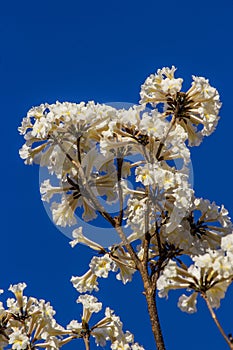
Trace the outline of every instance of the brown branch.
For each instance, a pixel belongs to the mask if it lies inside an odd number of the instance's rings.
[[[129,243],[127,238],[124,233],[121,226],[117,224],[115,225],[115,229],[123,243],[130,255],[135,264],[136,269],[141,270],[141,262],[138,257],[130,243]]]
[[[81,156],[80,143],[81,137],[80,135],[77,139],[77,150],[78,160],[81,165]]]
[[[145,235],[143,245],[143,257],[142,262],[148,273],[147,267],[148,265],[148,255],[150,242],[151,238],[149,230],[149,192],[150,191],[149,186],[146,186],[147,200],[146,205],[145,222]]]
[[[233,344],[225,333],[211,305],[206,294],[203,292],[202,291],[201,295],[205,301],[212,318],[220,332],[223,337],[227,343],[230,349],[232,350],[233,348]]]
[[[146,297],[147,304],[152,330],[157,348],[157,350],[166,350],[163,337],[159,318],[158,313],[156,302],[156,288],[153,288],[152,283],[148,275],[147,268],[146,270],[143,264],[143,269],[144,270],[140,271],[144,286],[144,291],[143,293]],[[153,282],[156,284],[157,280]]]
[[[118,218],[118,222],[120,226],[122,225],[123,215],[124,212],[123,207],[123,192],[121,184],[122,172],[123,158],[117,158],[117,181],[119,197],[119,205],[120,205]]]
[[[89,334],[85,334],[87,335],[83,336],[83,338],[85,346],[85,350],[90,350],[90,343],[89,338],[90,338]]]
[[[164,142],[165,142],[167,138],[175,123],[176,118],[175,118],[174,114],[171,121],[170,120],[170,125],[166,133],[162,139],[161,140],[158,147],[156,154],[156,159],[159,160],[160,156],[161,153],[164,146]]]

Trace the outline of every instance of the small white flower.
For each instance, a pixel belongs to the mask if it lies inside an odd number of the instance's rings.
[[[224,251],[228,252],[233,253],[233,233],[227,235],[226,236],[221,238],[221,247]]]
[[[77,322],[77,320],[73,320],[67,325],[67,329],[69,330],[73,330],[71,331],[77,332],[81,330],[82,328],[82,323]]]
[[[178,303],[178,307],[183,311],[189,313],[193,313],[197,312],[196,306],[197,300],[196,301],[197,295],[198,294],[194,292],[189,296],[187,296],[183,294],[180,297]]]
[[[30,341],[28,337],[24,334],[23,334],[21,330],[16,329],[16,330],[9,335],[9,344],[12,344],[12,349],[14,350],[18,350],[27,349],[27,348],[30,343]]]
[[[72,231],[72,237],[75,239],[70,242],[69,242],[72,248],[79,243],[82,243],[99,252],[102,251],[104,251],[104,248],[95,242],[91,240],[84,236],[82,232],[83,228],[81,227],[78,228]]]
[[[91,261],[89,265],[91,270],[93,274],[99,277],[106,278],[108,277],[108,273],[113,269],[112,264],[113,266],[113,262],[112,261],[106,253],[103,257],[98,257],[94,256]]]
[[[72,276],[71,281],[74,287],[79,293],[83,293],[88,291],[91,292],[94,290],[96,291],[100,290],[98,288],[97,276],[93,274],[91,270],[90,269],[82,276]]]
[[[102,303],[100,302],[98,302],[97,298],[91,295],[86,294],[84,295],[80,295],[78,299],[77,300],[78,303],[82,303],[83,305],[83,314],[82,319],[87,323],[88,323],[91,317],[92,313],[98,313],[102,308]]]
[[[26,287],[27,287],[26,283],[17,283],[19,284],[11,285],[10,284],[9,291],[10,291],[14,293],[18,303],[19,308],[21,308],[23,305],[23,292]]]

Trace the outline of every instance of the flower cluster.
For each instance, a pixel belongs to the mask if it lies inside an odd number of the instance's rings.
[[[0,348],[5,349],[11,347],[12,350],[44,349],[49,350],[57,350],[72,340],[87,337],[93,337],[97,345],[106,346],[106,341],[110,341],[111,345],[111,349],[121,349],[143,350],[143,347],[134,342],[134,336],[127,330],[124,334],[122,321],[118,318],[111,309],[106,308],[104,317],[91,327],[89,323],[92,314],[100,312],[102,308],[102,303],[98,302],[96,298],[90,295],[80,295],[77,302],[83,304],[83,313],[81,321],[73,320],[65,328],[58,324],[54,318],[55,312],[50,303],[42,299],[41,300],[31,297],[27,297],[22,294],[27,284],[21,283],[15,285],[11,285],[9,289],[14,295],[14,298],[8,298],[6,310],[1,301],[0,308]]]
[[[74,240],[70,242],[71,246],[74,247],[77,243],[81,243],[86,245],[102,254],[102,256],[94,256],[91,261],[89,265],[90,269],[82,276],[74,276],[70,279],[74,287],[79,293],[92,292],[93,290],[98,291],[98,278],[107,278],[110,271],[116,272],[119,271],[119,272],[116,276],[117,279],[122,281],[124,284],[132,280],[132,274],[136,271],[134,263],[130,257],[129,253],[127,253],[123,247],[112,247],[108,250],[100,245],[85,237],[82,232],[82,227],[73,231]]]
[[[151,74],[142,86],[141,94],[141,103],[149,103],[156,107],[160,103],[162,103],[164,107],[164,116],[173,115],[177,123],[181,125],[185,129],[189,136],[189,141],[190,145],[199,145],[203,136],[212,134],[217,124],[219,118],[218,114],[221,104],[217,90],[210,85],[208,80],[202,77],[193,76],[193,81],[190,89],[186,92],[181,91],[183,79],[173,77],[176,69],[173,65],[171,69],[167,67],[162,69],[159,69],[156,74]],[[202,124],[202,130],[197,129]]]
[[[233,228],[228,212],[225,208],[202,198],[196,198],[190,179],[190,152],[188,146],[198,146],[204,137],[212,134],[218,122],[221,103],[217,90],[210,85],[208,80],[202,77],[193,76],[191,87],[185,92],[181,91],[183,79],[174,77],[176,67],[158,69],[156,74],[150,75],[142,86],[140,104],[127,109],[117,109],[107,105],[92,102],[43,104],[30,110],[19,128],[26,141],[19,153],[26,164],[38,163],[43,167],[47,167],[50,174],[55,175],[57,182],[56,186],[48,179],[44,180],[40,188],[42,200],[51,203],[52,216],[56,226],[76,226],[78,214],[85,221],[91,221],[102,216],[120,236],[120,241],[107,248],[94,241],[87,238],[81,226],[73,229],[73,239],[70,243],[73,248],[78,243],[87,245],[99,254],[91,259],[88,272],[81,276],[73,276],[70,281],[79,293],[98,291],[99,278],[107,278],[110,272],[117,273],[116,278],[124,284],[131,281],[134,273],[139,270],[145,285],[155,292],[157,287],[160,296],[166,296],[170,289],[186,289],[193,292],[190,296],[182,295],[178,304],[182,311],[192,312],[196,311],[196,298],[199,293],[207,299],[210,307],[218,307],[233,278]],[[123,333],[121,322],[110,309],[106,309],[105,318],[90,328],[89,323],[91,314],[100,310],[101,306],[93,296],[86,294],[79,297],[78,302],[83,303],[84,310],[82,322],[72,321],[67,329],[71,332],[66,336],[94,336],[98,345],[104,346],[107,340],[111,340],[111,349],[143,349],[138,345],[133,343],[133,337],[129,332]],[[18,338],[26,349],[31,340],[23,337],[16,325],[14,337],[5,333],[12,343]],[[117,211],[112,215],[106,208],[117,203]],[[64,330],[55,325],[53,320],[53,325],[46,328],[53,327],[53,334],[58,335],[54,329],[59,329],[61,338]],[[42,332],[48,336],[45,340],[46,344],[51,340],[49,331]],[[192,264],[188,267],[183,263],[192,258]],[[58,345],[67,340],[58,338]]]
[[[74,320],[70,322],[66,329],[71,329],[73,333],[81,334],[87,332],[91,336],[95,338],[95,342],[97,345],[102,347],[106,345],[106,341],[111,341],[111,349],[142,350],[145,349],[137,343],[134,342],[134,338],[132,334],[128,330],[124,333],[122,329],[123,325],[119,317],[114,314],[113,310],[107,307],[105,310],[105,317],[92,326],[89,325],[89,323],[91,316],[94,312],[97,313],[102,309],[102,303],[98,302],[96,298],[88,294],[84,294],[79,296],[77,302],[83,304],[83,309],[82,322],[80,323]]]
[[[183,262],[180,267],[177,262],[170,260],[164,269],[162,274],[158,280],[157,285],[160,297],[166,297],[170,289],[186,289],[193,292],[188,296],[183,294],[179,299],[178,305],[181,310],[190,313],[196,312],[197,295],[200,294],[207,297],[212,307],[217,308],[220,306],[220,301],[225,295],[227,288],[231,284],[233,277],[233,233],[221,239],[222,241],[221,248],[218,250],[212,250],[208,249],[205,254],[192,256],[193,263],[188,268]]]
[[[39,300],[33,297],[27,297],[22,294],[26,286],[25,282],[14,285],[11,285],[9,289],[15,296],[7,299],[7,305],[6,310],[1,302],[0,319],[1,326],[0,339],[0,345],[1,349],[5,349],[10,344],[12,349],[20,350],[25,349],[37,349],[44,348],[54,350],[58,349],[68,342],[73,339],[71,332],[58,324],[54,318],[55,312],[50,303],[42,299]]]
[[[91,102],[78,104],[65,102],[66,103],[44,104],[32,108],[23,120],[19,132],[24,135],[26,142],[20,151],[20,155],[28,165],[35,162],[47,167],[50,173],[57,176],[59,183],[54,187],[48,178],[42,183],[40,189],[43,201],[51,202],[55,194],[60,196],[60,202],[53,201],[51,205],[52,216],[55,224],[62,227],[76,225],[77,208],[82,208],[82,220],[89,221],[97,218],[99,212],[103,216],[104,209],[96,199],[100,198],[110,204],[116,201],[127,200],[124,218],[128,226],[140,236],[145,232],[144,212],[150,207],[148,230],[154,230],[155,221],[166,215],[166,224],[162,229],[165,233],[166,239],[184,249],[184,244],[173,238],[181,226],[189,229],[187,240],[195,245],[195,236],[188,219],[193,211],[194,193],[189,182],[189,169],[190,155],[186,142],[197,144],[203,135],[209,135],[218,121],[217,115],[220,107],[219,96],[216,90],[209,85],[208,80],[195,77],[191,87],[187,93],[180,92],[183,80],[174,78],[175,67],[158,70],[157,74],[150,76],[142,86],[141,95],[141,105],[119,110],[112,107]],[[144,108],[147,101],[153,105],[164,104],[164,111],[160,112],[156,109],[149,110]],[[138,161],[130,162],[126,159],[131,156],[137,157]],[[118,183],[120,179],[122,190],[120,195]],[[203,124],[203,130],[198,129],[198,124]],[[129,180],[134,189],[127,186]],[[114,227],[114,219],[108,218]],[[178,159],[181,166],[175,165]],[[173,120],[168,120],[171,114]]]
[[[57,175],[58,183],[55,187],[48,178],[40,186],[42,201],[52,202],[51,209],[55,224],[62,227],[76,225],[77,208],[82,208],[82,220],[90,221],[102,215],[114,228],[119,221],[131,230],[130,243],[139,239],[143,243],[146,231],[150,233],[152,245],[150,251],[151,260],[161,254],[161,247],[173,247],[184,254],[204,254],[207,249],[218,249],[222,237],[232,232],[232,225],[226,209],[203,199],[196,199],[189,178],[190,153],[186,143],[198,145],[203,135],[208,135],[213,131],[218,119],[217,115],[221,104],[217,90],[210,86],[208,80],[201,77],[193,77],[192,87],[185,93],[181,91],[183,79],[174,77],[175,67],[157,70],[156,75],[150,75],[142,86],[141,93],[141,105],[132,107],[126,110],[92,102],[43,104],[30,110],[23,120],[19,132],[24,135],[26,142],[20,151],[21,157],[29,164],[35,162],[47,167],[50,173]],[[90,270],[82,277],[73,277],[72,281],[79,292],[98,290],[97,278],[109,276],[107,272],[121,270],[117,277],[125,283],[131,279],[136,266],[122,245],[110,247],[109,251],[102,247],[93,248],[102,252],[103,256],[91,259]],[[121,207],[119,217],[112,217],[102,205],[100,199],[105,201],[108,205],[119,201]],[[163,103],[163,112],[155,108],[149,110],[144,107],[149,102],[154,108]],[[60,197],[60,202],[52,201],[55,195]],[[155,233],[160,233],[160,248]],[[76,228],[73,233],[74,237],[78,233]],[[135,161],[128,161],[132,155]],[[86,243],[92,247],[94,243]],[[204,125],[201,130],[199,124]]]

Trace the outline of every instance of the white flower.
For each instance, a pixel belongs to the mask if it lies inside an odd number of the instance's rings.
[[[35,159],[36,154],[41,152],[46,145],[59,141],[63,142],[63,138],[67,140],[73,145],[76,143],[77,138],[82,136],[85,132],[89,134],[90,140],[98,135],[98,128],[102,128],[101,124],[109,119],[112,115],[116,114],[116,109],[109,106],[97,104],[93,102],[89,102],[86,104],[82,102],[78,104],[66,102],[62,103],[57,101],[55,104],[43,104],[33,108],[28,112],[27,117],[23,119],[22,125],[19,128],[19,132],[25,135],[26,144],[29,148],[27,154],[25,151],[21,151],[21,156],[25,159],[27,163],[32,163]],[[32,144],[45,141],[42,148],[36,150],[38,147],[31,149]],[[89,150],[89,142],[87,142],[83,150]]]
[[[130,345],[127,343],[129,342],[127,342],[122,339],[123,340],[117,340],[112,343],[111,348],[113,350],[130,350]]]
[[[84,295],[80,295],[78,299],[77,300],[78,303],[82,303],[83,305],[83,314],[82,319],[87,323],[88,323],[93,312],[94,313],[98,313],[102,308],[102,303],[100,302],[98,302],[97,298],[96,298],[91,295],[86,294]]]
[[[127,266],[120,262],[118,262],[115,264],[119,267],[120,271],[116,276],[117,281],[118,280],[121,280],[123,284],[127,284],[125,283],[132,281],[132,277],[136,270],[132,268]]]
[[[173,65],[172,68],[165,67],[157,70],[157,74],[152,74],[147,78],[145,82],[141,87],[141,91],[140,93],[141,99],[140,103],[146,103],[151,102],[149,103],[155,104],[161,102],[166,101],[168,95],[175,96],[178,91],[180,91],[182,84],[183,80],[181,78],[175,79],[174,77],[174,73],[176,69]]]
[[[109,340],[109,333],[111,332],[111,328],[110,326],[108,327],[100,326],[100,328],[94,328],[92,332],[91,331],[91,335],[95,338],[95,342],[97,346],[105,347],[104,346],[106,345],[106,341]]]
[[[20,134],[20,135],[24,135],[27,131],[27,130],[32,128],[33,127],[33,123],[32,125],[31,120],[29,116],[27,116],[23,118],[21,124],[21,125],[18,129],[18,130]]]
[[[16,330],[12,332],[9,336],[9,344],[12,344],[12,349],[17,350],[27,349],[30,342],[29,338],[24,334],[23,334],[21,330],[18,330],[16,327]]]
[[[97,276],[93,274],[91,270],[90,269],[82,276],[72,276],[71,281],[74,287],[79,293],[83,293],[88,291],[91,292],[94,290],[96,291],[100,290],[98,288]]]
[[[196,211],[199,211],[198,219],[194,220],[194,219],[190,217],[190,222],[193,230],[192,234],[197,235],[208,241],[211,249],[216,249],[220,246],[221,242],[221,238],[227,235],[232,233],[232,229],[233,227],[230,219],[228,215],[228,211],[222,206],[221,208],[214,203],[216,202],[210,202],[209,200],[205,200],[201,198],[195,198],[192,210],[196,215]]]
[[[30,166],[33,162],[36,163],[40,163],[41,152],[45,149],[46,145],[47,144],[42,144],[37,147],[33,148],[31,148],[27,143],[22,146],[23,147],[19,150],[19,154],[22,159],[25,159],[25,164],[29,164]]]
[[[47,349],[45,350],[59,350],[61,346],[62,341],[57,339],[56,337],[52,336],[47,335],[49,336],[46,338],[46,342],[42,343],[42,344],[40,343],[36,344],[38,348],[42,347]]]
[[[27,287],[26,283],[17,283],[19,284],[11,285],[10,284],[9,291],[10,291],[14,293],[18,303],[19,308],[21,308],[23,305],[23,292],[26,287]]]
[[[113,263],[111,259],[109,258],[108,254],[106,254],[102,257],[98,257],[94,256],[91,261],[89,265],[91,270],[93,274],[99,277],[106,278],[108,277],[108,272],[114,269],[112,268]]]
[[[145,223],[145,212],[147,211],[146,198],[140,200],[136,198],[129,198],[126,211],[127,224],[130,225],[135,228],[136,231],[138,227],[141,231],[145,231],[143,230]]]
[[[67,325],[67,329],[77,332],[81,330],[82,328],[82,323],[77,322],[77,320],[73,320]]]
[[[208,248],[212,249],[219,249],[222,237],[227,237],[232,231],[232,224],[228,215],[228,212],[222,207],[218,207],[215,203],[211,203],[210,201],[197,198],[195,199],[193,194],[193,190],[189,189],[179,191],[179,189],[174,191],[175,192],[173,196],[169,196],[169,201],[166,202],[166,206],[169,211],[169,219],[163,229],[162,227],[162,232],[164,239],[168,239],[170,243],[174,244],[182,249],[189,254],[204,254]],[[187,196],[186,199],[190,203],[185,206],[185,198],[181,196]],[[176,196],[175,206],[170,205]],[[181,201],[179,198],[180,195]],[[228,253],[229,256],[230,251]]]
[[[184,142],[188,139],[188,135],[184,128],[178,124],[176,124],[172,130],[169,133],[166,140],[165,141],[165,147],[162,149],[161,156],[159,156],[164,158],[162,159],[169,160],[174,160],[179,159],[183,160],[183,161],[185,165],[189,163],[190,161],[190,152],[188,148]]]
[[[131,127],[133,125],[138,126],[140,122],[141,118],[140,114],[144,109],[144,107],[140,105],[135,105],[133,106],[126,110],[127,109],[122,109],[118,110],[117,115],[122,124],[127,125]]]
[[[225,251],[231,253],[233,253],[233,233],[227,235],[226,236],[221,238],[221,248]]]
[[[197,300],[196,301],[197,295],[196,291],[189,296],[187,296],[183,294],[180,297],[178,303],[178,307],[183,311],[189,313],[193,313],[197,312],[196,306]]]
[[[51,207],[52,209],[52,213],[53,219],[56,225],[64,227],[68,225],[69,226],[75,225],[77,221],[74,215],[75,210],[77,206],[77,199],[76,199],[71,195],[70,195],[66,197],[64,195],[62,198],[61,203],[53,202]]]
[[[57,193],[61,193],[64,192],[64,189],[60,187],[53,187],[51,184],[49,179],[43,181],[40,187],[41,198],[43,202],[44,201],[49,202],[53,195]]]
[[[74,239],[70,242],[69,242],[72,248],[77,244],[80,243],[82,243],[99,252],[102,251],[104,251],[104,248],[98,244],[84,236],[82,232],[83,227],[80,227],[74,230],[73,229],[72,235]]]
[[[215,259],[213,266],[212,265],[213,270],[218,272],[219,276],[221,276],[225,279],[231,277],[229,276],[233,276],[233,256],[231,255],[227,255],[229,256],[220,256]]]
[[[45,117],[41,117],[41,118],[36,120],[32,130],[31,135],[37,138],[39,138],[43,139],[47,138],[49,132],[51,128],[51,125]]]
[[[55,311],[51,305],[50,302],[46,302],[46,301],[42,299],[40,300],[39,301],[39,306],[38,304],[41,314],[42,312],[42,314],[44,318],[52,320],[52,319],[56,312]]]
[[[153,185],[155,182],[155,173],[158,168],[159,167],[151,164],[147,164],[144,166],[139,166],[137,167],[135,172],[136,176],[136,180],[137,182],[141,182],[144,186]]]
[[[167,222],[166,226],[166,233],[170,233],[178,227],[178,226],[186,216],[190,209],[193,203],[192,202],[194,191],[190,188],[188,183],[186,179],[183,177],[184,181],[180,184],[176,184],[178,185],[173,189],[172,193],[168,198],[168,202],[167,200],[166,205],[170,212],[168,224]],[[171,205],[170,201],[174,203]]]
[[[215,284],[212,288],[208,289],[206,292],[207,297],[210,302],[211,306],[214,308],[219,308],[220,304],[220,300],[224,298],[225,296],[226,291],[229,286],[231,282],[231,280],[226,280]]]
[[[144,133],[147,135],[152,136],[155,138],[161,138],[165,133],[168,126],[168,122],[162,118],[161,113],[160,114],[157,110],[153,110],[149,113],[147,112],[143,113],[142,117],[140,121],[139,129]]]
[[[118,268],[120,271],[116,276],[116,280],[121,280],[123,284],[127,284],[126,283],[131,281],[133,274],[137,271],[134,267],[134,263],[131,258],[129,254],[122,248],[121,248],[117,250],[112,255],[112,259],[114,260],[115,264],[113,267],[116,272]]]

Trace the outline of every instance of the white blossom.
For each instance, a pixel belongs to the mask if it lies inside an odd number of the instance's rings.
[[[93,274],[99,277],[105,278],[109,277],[108,276],[109,271],[113,270],[112,264],[113,265],[112,259],[109,258],[108,254],[106,254],[102,257],[93,257],[89,265],[91,270]]]
[[[89,270],[82,276],[72,276],[71,281],[74,287],[78,292],[82,293],[87,292],[87,291],[92,292],[93,290],[98,291],[98,285],[97,276],[94,274],[93,274],[91,270]]]
[[[27,349],[30,342],[27,336],[20,330],[16,329],[15,331],[10,334],[9,339],[9,344],[12,344],[12,349],[17,350]]]
[[[79,243],[82,243],[90,247],[91,248],[100,252],[100,251],[104,251],[104,248],[95,242],[91,240],[84,236],[82,232],[83,228],[82,227],[76,228],[78,229],[73,230],[72,235],[74,239],[74,240],[71,241],[70,244],[72,248]]]
[[[197,300],[196,301],[197,295],[196,291],[189,296],[187,296],[183,294],[179,297],[178,306],[182,311],[189,313],[193,313],[197,312],[196,306]]]
[[[84,294],[85,295],[80,295],[78,299],[77,300],[78,303],[82,303],[83,305],[83,314],[82,319],[87,323],[88,323],[91,317],[92,313],[98,313],[102,308],[102,303],[100,302],[98,302],[97,298],[93,297],[92,295]]]

